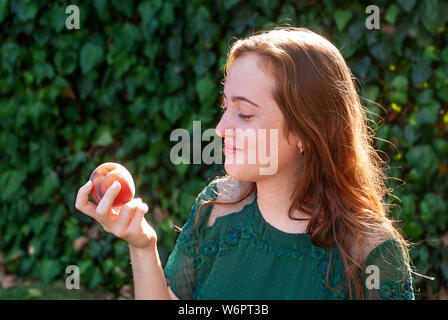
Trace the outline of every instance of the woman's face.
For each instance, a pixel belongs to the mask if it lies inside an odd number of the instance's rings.
[[[223,96],[223,104],[224,112],[221,119],[216,128],[216,133],[223,138],[225,159],[224,167],[227,174],[237,179],[245,181],[260,181],[275,174],[279,174],[297,167],[300,155],[298,146],[299,140],[296,136],[288,141],[284,133],[284,118],[279,108],[272,98],[271,93],[274,86],[274,79],[260,68],[263,62],[258,54],[250,53],[238,58],[232,65],[227,75]],[[231,148],[238,149],[232,153]]]

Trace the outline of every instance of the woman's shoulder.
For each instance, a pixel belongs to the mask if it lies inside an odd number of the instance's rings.
[[[385,236],[382,240],[377,241],[376,245],[372,245],[373,249],[369,252],[365,261],[366,270],[361,273],[363,282],[367,283],[367,278],[377,284],[376,288],[366,288],[366,293],[370,299],[400,299],[411,300],[415,299],[414,292],[412,272],[409,257],[407,251],[407,242],[396,235],[394,230],[389,227],[389,237]]]
[[[201,204],[207,201],[226,201],[225,198],[231,198],[236,192],[236,190],[239,185],[239,180],[234,179],[229,177],[216,177],[207,184],[196,197],[196,204]]]
[[[364,262],[370,258],[378,251],[392,243],[394,243],[398,240],[392,228],[384,223],[373,232],[370,233],[369,236],[365,236],[361,239],[354,240],[351,250],[351,255],[358,261],[364,261]]]
[[[250,184],[250,182],[238,180],[227,176],[225,177],[219,177],[212,180],[197,197],[197,201],[198,206],[205,202],[212,201],[228,203],[227,202],[237,202],[245,191],[246,191]],[[254,199],[254,194],[252,193],[251,195],[239,202],[230,204],[210,204],[211,210],[207,221],[206,226],[210,227],[214,224],[217,218],[225,216],[235,212],[241,211],[246,205],[251,203]]]
[[[403,246],[400,240],[395,233],[391,226],[387,224],[383,224],[383,229],[382,233],[371,240],[367,240],[364,252],[364,261],[368,264],[375,260],[382,259],[386,256],[393,258],[399,261],[403,261],[405,253]]]

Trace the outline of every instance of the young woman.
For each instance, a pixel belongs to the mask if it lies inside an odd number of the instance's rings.
[[[100,221],[104,228],[129,242],[136,299],[414,299],[413,279],[407,243],[394,226],[388,215],[389,211],[385,196],[392,196],[385,183],[384,163],[374,149],[372,141],[374,134],[369,127],[365,110],[356,91],[351,73],[338,49],[323,37],[304,28],[285,27],[273,29],[236,41],[231,48],[226,65],[223,95],[223,114],[215,132],[224,139],[226,161],[224,167],[227,175],[210,182],[198,196],[189,216],[163,271],[156,247],[157,236],[143,217],[149,208],[139,200],[132,200],[122,208],[117,218],[110,214],[113,201],[119,189],[110,189],[97,207],[86,199],[92,186],[84,185],[78,192],[76,208]],[[251,152],[263,145],[270,151],[272,140],[276,145],[276,170],[274,174],[260,174],[266,163],[248,161]],[[238,130],[259,132],[265,128],[266,138],[251,144]],[[234,161],[237,155],[244,159],[243,163]],[[273,141],[269,135],[278,133]]]

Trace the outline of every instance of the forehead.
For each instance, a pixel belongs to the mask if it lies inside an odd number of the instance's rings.
[[[274,79],[268,74],[267,74],[263,65],[265,63],[259,55],[253,53],[249,53],[242,56],[235,60],[235,61],[230,68],[226,78],[225,88],[226,92],[230,91],[232,95],[238,95],[270,97],[272,89],[274,86]]]

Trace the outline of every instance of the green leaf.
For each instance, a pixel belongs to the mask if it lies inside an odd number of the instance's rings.
[[[434,148],[439,155],[440,158],[446,157],[448,154],[448,142],[443,139],[437,138],[435,140],[434,138],[433,144]]]
[[[97,287],[99,284],[103,282],[103,276],[101,272],[98,268],[99,267],[96,267],[94,268],[89,281],[89,286],[88,284],[89,289],[93,289]]]
[[[51,64],[50,64],[46,62],[41,64],[36,64],[34,65],[32,70],[35,80],[35,81],[39,86],[43,80],[46,79],[52,79],[54,76],[54,70]]]
[[[289,4],[286,4],[282,6],[280,14],[278,17],[278,21],[289,21],[287,22],[291,24],[294,25],[296,24],[296,14],[294,6]]]
[[[448,258],[444,259],[446,260],[443,260],[440,266],[441,269],[444,277],[446,278],[444,279],[448,279]]]
[[[365,97],[370,100],[375,101],[377,98],[380,90],[378,86],[370,85],[365,88]]]
[[[414,216],[416,208],[415,199],[415,195],[403,195],[401,199],[402,203],[402,211],[403,215],[402,219],[406,221],[415,219],[414,218]]]
[[[0,0],[0,23],[6,18],[9,13],[9,0]]]
[[[435,34],[438,30],[444,23],[447,19],[446,9],[448,9],[448,6],[443,2],[438,3],[437,1],[429,0],[425,0],[425,4],[423,10],[423,14],[421,18],[423,24],[428,31]]]
[[[385,20],[389,23],[393,25],[395,24],[396,18],[400,10],[399,7],[394,4],[393,4],[387,9],[386,13]]]
[[[230,9],[237,4],[240,0],[225,0],[223,1],[222,2],[222,3],[224,7],[225,10],[229,10]]]
[[[73,71],[75,71],[77,64],[77,55],[75,51],[69,50],[59,50],[56,54],[54,58],[54,62],[57,70],[60,74],[67,75],[73,73]]]
[[[145,142],[148,138],[147,133],[140,129],[136,128],[132,130],[130,134],[128,134],[122,144],[122,147],[118,150],[117,155],[120,158],[145,147]]]
[[[390,94],[390,101],[399,104],[403,104],[407,103],[408,99],[406,91],[407,91],[408,85],[408,81],[407,77],[402,75],[398,75],[390,83],[391,87],[395,89]]]
[[[16,0],[11,2],[11,11],[16,14],[17,17],[19,21],[23,22],[32,19],[34,19],[38,11],[37,1],[25,0]]]
[[[108,0],[97,0],[92,3],[96,10],[99,16],[104,17],[106,13],[106,12],[110,11]]]
[[[179,37],[173,37],[168,40],[168,53],[169,57],[173,60],[175,60],[179,59],[181,53],[182,43],[182,39]]]
[[[25,71],[23,74],[25,84],[28,86],[30,86],[32,83],[34,79],[34,77],[32,73],[28,71]]]
[[[27,299],[36,299],[42,297],[42,290],[41,290],[37,288],[27,288]]]
[[[362,57],[358,57],[350,60],[349,65],[351,70],[355,73],[361,78],[365,78],[369,69],[371,65],[371,61],[370,57],[366,56]]]
[[[442,61],[447,62],[448,62],[448,48],[446,48],[442,50],[440,54],[440,56],[442,60]]]
[[[435,124],[440,107],[440,103],[435,101],[434,102],[434,103],[429,104],[422,107],[418,110],[415,112],[415,116],[416,120],[419,124]]]
[[[211,51],[204,51],[199,55],[199,59],[195,65],[194,69],[197,75],[200,76],[204,75],[214,64],[216,60],[216,55]]]
[[[417,146],[410,148],[406,154],[406,158],[409,165],[421,170],[423,174],[430,178],[437,170],[437,166],[438,160],[436,155],[432,149],[430,145],[424,145],[422,146]]]
[[[175,166],[176,170],[181,177],[184,177],[186,173],[190,166],[189,164],[184,163],[180,163],[176,165]]]
[[[426,48],[423,54],[423,58],[426,60],[431,61],[439,61],[439,58],[436,52],[437,50],[435,46],[431,45],[427,47]]]
[[[184,104],[181,100],[181,99],[174,97],[170,97],[166,99],[165,100],[163,104],[163,112],[166,117],[170,122],[172,124],[173,124],[182,116],[182,112],[185,108]]]
[[[149,24],[159,11],[163,4],[164,3],[160,0],[156,0],[152,1],[145,1],[140,3],[137,10],[141,16],[142,22],[145,25]]]
[[[26,170],[22,169],[15,169],[4,172],[0,176],[0,184],[2,187],[2,191],[0,194],[3,201],[7,200],[9,198],[13,195],[19,190],[27,176]]]
[[[56,260],[48,259],[44,259],[40,264],[40,266],[41,278],[44,284],[48,284],[54,279],[58,276],[63,276],[59,273],[61,272],[61,267],[58,261]]]
[[[385,142],[383,141],[382,140],[385,140],[389,139],[390,129],[390,124],[383,124],[377,131],[377,138],[383,139],[381,140],[377,140],[376,141],[377,146],[381,149],[385,146]]]
[[[208,77],[206,77],[199,79],[196,83],[196,91],[199,97],[199,100],[202,107],[206,110],[210,108],[216,100],[217,96],[217,92],[215,83]]]
[[[265,16],[271,17],[272,13],[277,5],[280,4],[276,1],[265,0],[261,0],[254,3],[257,8],[260,8]]]
[[[106,146],[110,145],[113,141],[113,138],[111,134],[109,129],[106,127],[101,127],[99,130],[99,132],[96,140],[94,141],[94,145],[97,146]]]
[[[333,17],[336,23],[337,27],[340,32],[344,30],[347,24],[351,19],[353,15],[351,11],[349,10],[338,10],[340,9],[334,11]]]
[[[131,18],[133,14],[134,4],[134,0],[128,0],[124,1],[120,0],[112,0],[112,4],[114,8],[115,7],[119,13],[123,13],[129,18]]]
[[[86,74],[88,72],[98,64],[100,63],[103,57],[103,49],[99,46],[95,44],[88,42],[83,45],[83,46],[80,52],[80,64],[82,71],[83,74]]]
[[[166,86],[164,89],[165,89],[168,94],[175,92],[175,91],[180,89],[184,85],[184,81],[183,78],[178,70],[177,66],[173,63],[169,63],[166,68],[168,69],[165,73],[164,78]]]
[[[409,221],[411,222],[406,223],[403,228],[404,233],[411,238],[417,238],[421,236],[423,232],[423,231],[418,222],[414,221]]]
[[[8,42],[10,43],[4,43],[0,48],[1,55],[2,59],[1,63],[3,68],[11,72],[13,69],[16,63],[20,63],[21,58],[22,58],[25,51],[23,47],[13,42]]]
[[[428,249],[426,245],[422,245],[421,247],[420,245],[419,256],[421,261],[426,263],[427,262],[429,257],[429,253]]]
[[[421,85],[428,80],[432,73],[432,71],[431,67],[429,63],[425,63],[421,62],[421,63],[417,64],[412,67],[411,78],[415,86],[416,85]]]
[[[65,28],[65,24],[67,16],[65,12],[65,7],[63,6],[56,5],[52,5],[50,9],[50,10],[44,12],[44,14],[40,17],[39,22],[42,26],[47,26],[52,28],[55,32],[59,33]]]
[[[44,177],[41,183],[39,190],[40,190],[39,194],[42,198],[47,199],[51,197],[57,190],[60,186],[60,181],[59,177],[55,171],[49,168],[46,168],[44,172]]]
[[[440,195],[433,193],[427,193],[424,198],[424,202],[428,204],[429,209],[435,214],[446,214],[447,205],[444,200]]]
[[[175,17],[174,12],[174,6],[172,2],[166,1],[165,0],[160,16],[160,20],[163,25],[171,25],[174,21]]]
[[[113,259],[109,258],[105,260],[103,264],[103,268],[105,273],[107,274],[111,272],[114,266],[114,264]]]
[[[398,0],[398,2],[403,9],[409,12],[412,9],[415,4],[415,1],[417,0]]]
[[[381,41],[369,47],[369,48],[372,53],[376,59],[378,59],[380,63],[386,64],[390,62],[390,58],[392,55],[392,46],[391,46],[384,41]]]
[[[404,132],[404,137],[408,143],[409,145],[413,145],[418,139],[420,136],[420,134],[415,127],[408,124],[407,124],[404,129],[403,134]]]
[[[392,91],[390,94],[390,101],[399,104],[404,104],[408,102],[408,98],[406,93],[405,92],[397,91]]]
[[[421,218],[423,222],[427,223],[432,217],[432,213],[431,212],[430,206],[427,202],[423,201],[420,203],[420,207],[421,213],[420,218]]]
[[[116,25],[110,28],[110,31],[108,32],[112,38],[115,46],[115,50],[122,51],[124,54],[132,52],[135,48],[134,49],[135,44],[141,37],[141,32],[139,28],[133,24],[127,23],[120,25]],[[129,57],[125,55],[125,59],[126,57],[129,61]]]
[[[48,41],[49,40],[51,36],[53,31],[48,27],[41,27],[43,28],[39,28],[32,33],[33,38],[39,46],[43,47]]]
[[[390,85],[395,89],[399,91],[407,91],[408,85],[408,81],[407,77],[402,75],[398,75],[391,81]]]

